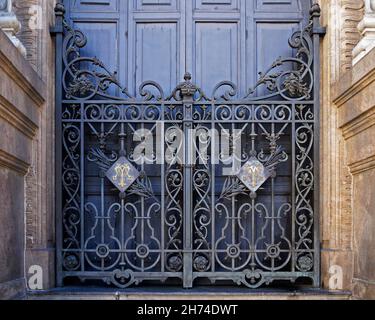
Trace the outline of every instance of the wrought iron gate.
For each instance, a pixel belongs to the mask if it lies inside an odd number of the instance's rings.
[[[81,56],[80,51],[88,41],[83,33],[72,28],[64,19],[64,7],[60,4],[56,6],[57,80],[57,202],[58,284],[63,285],[64,278],[78,278],[82,280],[99,280],[124,288],[147,281],[176,281],[189,289],[194,282],[206,279],[213,283],[227,281],[253,288],[279,280],[295,281],[300,278],[309,278],[319,287],[320,252],[318,223],[319,147],[319,38],[322,31],[319,25],[320,9],[316,4],[312,6],[310,22],[304,29],[293,34],[289,43],[295,51],[294,57],[280,58],[259,76],[259,80],[245,97],[238,98],[236,85],[226,81],[218,84],[210,97],[195,85],[189,74],[172,93],[165,93],[159,84],[151,81],[143,83],[134,98],[98,58]],[[147,141],[154,146],[154,152],[141,154],[141,159],[137,158],[136,148]],[[227,168],[236,159],[239,164],[236,171],[228,172]]]

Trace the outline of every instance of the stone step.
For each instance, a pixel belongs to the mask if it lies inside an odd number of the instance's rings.
[[[147,300],[151,301],[160,300],[220,300],[351,300],[351,293],[344,291],[330,291],[314,289],[294,291],[286,290],[258,290],[211,288],[197,288],[190,290],[185,290],[169,288],[160,288],[132,289],[117,291],[112,289],[108,290],[101,288],[66,288],[62,289],[56,289],[45,292],[30,292],[25,299],[32,300]]]

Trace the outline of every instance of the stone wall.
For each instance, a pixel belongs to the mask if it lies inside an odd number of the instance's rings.
[[[350,290],[357,299],[369,298],[375,299],[375,256],[374,252],[375,244],[375,200],[375,145],[374,141],[375,109],[375,50],[353,64],[353,54],[363,42],[361,31],[364,27],[357,28],[365,19],[371,0],[336,0],[328,1],[322,0],[323,14],[323,25],[327,25],[327,35],[322,43],[322,93],[321,146],[322,150],[321,167],[322,183],[321,187],[322,261],[323,286],[328,289],[332,266],[339,266],[343,273],[343,282],[342,289]]]
[[[331,287],[329,281],[332,275],[331,271],[340,268],[343,276],[343,283],[339,288],[345,290],[351,290],[352,284],[352,222],[353,218],[352,201],[352,178],[346,160],[347,153],[342,135],[338,126],[338,111],[333,102],[333,94],[332,86],[343,74],[352,68],[352,50],[361,38],[356,26],[363,16],[363,2],[356,0],[320,0],[322,8],[322,25],[327,26],[327,33],[321,44],[321,129],[321,204],[320,208],[321,220],[322,264],[321,268],[322,274],[322,286],[327,289]]]
[[[24,9],[25,17],[19,11],[17,15],[24,26],[29,24],[25,22],[30,19],[29,14],[35,11],[35,4],[39,9],[39,16],[32,15],[32,19],[40,19],[34,22],[37,27],[36,30],[25,29],[30,40],[35,36],[35,41],[24,42],[28,53],[26,57],[45,83],[46,91],[46,102],[40,120],[40,128],[34,142],[34,158],[28,177],[25,194],[30,206],[25,210],[26,218],[26,274],[29,267],[35,265],[42,267],[43,273],[43,289],[46,290],[55,287],[55,208],[54,204],[55,194],[54,180],[55,170],[55,158],[54,154],[55,146],[55,98],[54,94],[55,82],[55,63],[54,40],[50,33],[50,28],[54,26],[54,12],[55,0],[14,0],[14,6],[30,7],[32,11]],[[34,55],[30,54],[29,44],[36,49]],[[25,39],[21,32],[20,39]]]
[[[43,289],[54,288],[55,267],[54,258],[55,247],[54,224],[54,77],[54,43],[49,31],[54,22],[54,0],[13,0],[13,10],[21,24],[21,32],[16,35],[23,43],[27,51],[26,57],[22,56],[0,29],[0,182],[0,298],[10,298],[16,295],[22,295],[25,291],[29,267],[33,265],[41,266],[43,270]]]
[[[374,140],[375,134],[375,48],[353,67],[351,71],[347,72],[335,86],[335,104],[338,109],[338,125],[341,130],[347,152],[346,160],[353,178],[353,191],[352,195],[353,207],[353,266],[352,285],[354,298],[375,298],[375,189],[375,144]]]
[[[24,226],[25,199],[24,195],[25,185],[25,177],[33,161],[33,142],[38,134],[41,120],[41,115],[46,99],[46,87],[44,83],[4,33],[0,30],[0,159],[0,232],[1,236],[0,247],[0,297],[10,297],[17,294],[22,294],[25,286],[24,275],[24,249],[25,245]]]

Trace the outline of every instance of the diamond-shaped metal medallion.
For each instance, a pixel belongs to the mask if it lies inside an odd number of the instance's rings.
[[[111,168],[107,171],[106,176],[121,192],[125,192],[136,180],[140,175],[139,171],[124,157],[120,157]]]
[[[253,157],[241,168],[237,176],[245,185],[250,191],[255,192],[267,181],[271,174],[270,170],[265,167],[260,161]]]

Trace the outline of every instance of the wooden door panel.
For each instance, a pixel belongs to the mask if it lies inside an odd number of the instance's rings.
[[[308,17],[308,13],[311,1],[309,0],[259,0],[255,1],[246,1],[246,27],[247,31],[246,46],[246,87],[250,88],[256,83],[259,77],[259,72],[265,72],[278,57],[289,57],[293,52],[289,45],[288,41],[291,35],[307,23]],[[257,92],[261,95],[265,90]]]
[[[111,72],[117,72],[117,76],[121,83],[125,83],[128,72],[128,61],[129,57],[128,53],[127,32],[128,15],[127,2],[118,0],[87,1],[79,0],[80,1],[67,0],[65,5],[67,12],[66,16],[71,24],[86,34],[88,40],[87,44],[82,50],[82,54],[89,57],[97,57],[107,66]]]
[[[128,34],[129,44],[128,50],[129,54],[129,61],[128,88],[136,95],[140,85],[145,81],[154,81],[160,84],[166,93],[170,91],[177,85],[185,71],[184,67],[185,63],[184,55],[185,49],[185,34],[184,1],[168,0],[137,0],[129,3],[129,30]]]
[[[275,13],[280,12],[296,12],[300,13],[301,11],[301,0],[260,0],[256,0],[256,9],[262,11],[270,11]]]
[[[74,24],[75,28],[81,30],[90,40],[87,44],[81,51],[81,55],[86,56],[95,56],[106,64],[110,70],[115,71],[119,70],[118,53],[119,48],[118,33],[119,31],[117,22],[113,22],[107,21],[108,22],[98,21],[87,22],[85,21],[76,21]],[[101,37],[96,37],[97,33],[101,35]]]
[[[146,80],[154,80],[166,85],[165,90],[173,88],[182,77],[185,71],[191,72],[205,91],[210,92],[216,83],[225,80],[230,80],[236,83],[242,94],[256,82],[259,72],[264,70],[276,57],[288,55],[289,51],[287,39],[307,18],[302,14],[310,4],[310,0],[196,0],[189,2],[173,0],[143,0],[123,1],[113,0],[91,1],[78,0],[80,1],[67,1],[69,16],[79,27],[95,36],[90,37],[87,54],[99,57],[117,72],[122,83],[126,84],[130,91],[135,93],[140,83]],[[148,48],[145,53],[142,49],[142,41]],[[147,37],[148,44],[138,37]],[[148,65],[144,68],[142,61]],[[214,50],[208,50],[211,46]]]
[[[193,55],[193,60],[195,79],[198,85],[209,95],[213,92],[214,87],[223,79],[231,81],[235,83],[239,83],[239,46],[238,42],[239,38],[239,27],[237,23],[220,23],[216,22],[212,23],[203,22],[195,24],[195,49]]]
[[[289,37],[290,39],[291,30],[298,30],[299,23],[287,22],[260,22],[256,24],[256,29],[255,50],[251,46],[249,55],[256,52],[256,56],[254,68],[254,76],[258,75],[261,72],[265,72],[272,64],[275,61],[280,57],[289,57],[293,55],[293,51],[288,44]],[[258,90],[258,94],[262,95],[266,93],[266,88]],[[291,67],[291,65],[285,64],[282,69],[283,70]],[[276,67],[275,72],[280,70]]]
[[[121,0],[89,0],[91,1],[83,0],[75,0],[77,1],[72,1],[71,11],[74,12],[117,12],[119,8],[119,1]]]
[[[90,40],[85,47],[81,49],[81,56],[96,57],[101,61],[106,63],[106,65],[111,72],[116,72],[117,70],[121,70],[121,65],[119,59],[119,55],[120,43],[118,34],[119,32],[119,26],[117,21],[93,21],[89,22],[85,21],[76,21],[74,24],[75,28],[81,30]],[[111,88],[109,92],[111,94],[118,94],[115,88]],[[96,37],[97,33],[101,35],[101,37]]]
[[[205,10],[209,11],[222,10],[239,10],[239,5],[241,0],[195,0],[195,9],[198,10]]]
[[[141,11],[176,11],[178,8],[180,0],[135,0],[135,9]]]
[[[186,42],[187,62],[187,71],[192,73],[195,80],[200,87],[210,96],[215,86],[220,82],[224,80],[234,82],[242,92],[243,81],[245,74],[239,70],[245,61],[244,48],[246,38],[245,25],[245,0],[197,0],[192,4],[187,6],[187,36]]]
[[[179,79],[179,63],[178,54],[179,50],[177,41],[178,37],[178,23],[137,23],[136,28],[136,49],[135,53],[136,59],[136,84],[137,88],[145,81],[151,80],[158,82],[166,92],[170,92],[176,85]]]

